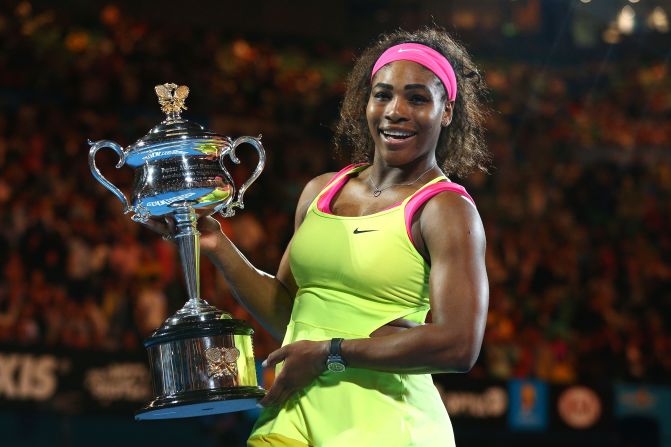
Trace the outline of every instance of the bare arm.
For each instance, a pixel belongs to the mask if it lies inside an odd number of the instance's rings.
[[[254,267],[229,239],[223,233],[216,220],[208,218],[201,221],[199,228],[204,235],[201,239],[201,249],[223,274],[235,298],[278,340],[282,339],[290,318],[294,298],[298,290],[290,268],[288,256],[290,244],[284,252],[276,275],[273,276]],[[304,218],[309,204],[334,174],[325,174],[310,181],[304,189],[300,197],[295,216],[295,230],[297,230]]]

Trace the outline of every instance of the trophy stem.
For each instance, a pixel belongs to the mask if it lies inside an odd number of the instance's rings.
[[[188,300],[180,310],[166,321],[166,325],[170,326],[194,320],[203,320],[209,318],[220,318],[223,312],[212,306],[200,297],[199,269],[200,265],[200,245],[199,240],[200,234],[197,229],[197,215],[192,208],[185,206],[177,208],[173,214],[176,224],[176,233],[174,237],[179,252],[188,296]]]
[[[199,238],[200,234],[196,228],[197,217],[193,209],[186,207],[178,209],[173,215],[175,219],[177,229],[175,237],[179,252],[184,275],[185,283],[189,300],[187,304],[192,306],[201,301],[200,294],[199,269],[200,265],[200,251]]]

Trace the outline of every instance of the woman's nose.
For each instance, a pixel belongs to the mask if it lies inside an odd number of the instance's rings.
[[[404,101],[398,97],[394,97],[388,104],[385,113],[385,118],[390,121],[395,122],[407,120],[407,110]]]

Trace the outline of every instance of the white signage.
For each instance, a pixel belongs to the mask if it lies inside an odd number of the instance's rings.
[[[58,384],[57,375],[59,364],[56,357],[49,355],[39,355],[12,353],[10,354],[0,354],[0,396],[9,399],[42,401],[51,398],[57,389]]]
[[[601,403],[597,394],[592,390],[583,386],[573,386],[565,390],[560,396],[558,400],[558,411],[560,416],[568,426],[578,429],[585,429],[594,425],[600,417],[602,412]]]
[[[130,401],[143,401],[149,399],[151,395],[149,371],[145,365],[141,363],[114,363],[100,368],[93,368],[88,370],[85,375],[84,384],[94,398],[104,402],[121,400]]]
[[[454,416],[462,416],[480,418],[497,418],[505,415],[508,407],[508,395],[504,388],[497,386],[493,386],[481,391],[475,392],[453,391],[445,391],[440,384],[435,384],[447,409],[449,415]]]

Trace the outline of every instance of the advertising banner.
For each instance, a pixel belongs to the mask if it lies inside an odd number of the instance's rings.
[[[650,447],[660,446],[671,447],[671,387],[663,386],[601,383],[592,384],[555,385],[536,380],[516,380],[504,381],[477,379],[461,374],[436,374],[434,382],[456,430],[465,439],[480,440],[503,436],[514,444],[520,440],[543,436],[545,446],[554,446],[551,440],[581,440],[617,439],[619,443],[631,440]],[[151,379],[145,352],[118,352],[43,350],[14,347],[0,347],[0,409],[13,411],[21,409],[67,415],[120,414],[131,419],[135,412],[153,398]],[[258,363],[259,383],[267,388],[272,380],[272,370],[264,370]],[[258,415],[258,410],[251,410],[241,417],[252,420]],[[545,438],[546,434],[558,434],[556,438]]]
[[[509,382],[510,410],[508,417],[508,421],[509,425],[512,430],[526,430],[545,431],[548,427],[549,393],[548,385],[542,382],[529,380],[514,380]]]
[[[149,370],[144,355],[124,353],[47,351],[12,349],[0,349],[0,408],[34,408],[65,413],[82,413],[116,411],[133,412],[152,397]]]

